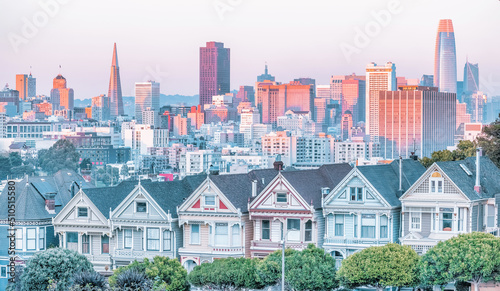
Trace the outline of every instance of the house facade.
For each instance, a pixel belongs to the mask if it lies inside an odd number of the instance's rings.
[[[425,169],[417,160],[395,160],[391,164],[362,166],[354,167],[350,172],[323,200],[323,215],[325,222],[324,242],[322,247],[336,259],[337,268],[340,267],[341,261],[351,254],[371,246],[375,246],[398,242],[400,227],[400,215],[401,205],[398,197],[418,179]]]
[[[285,240],[286,247],[300,250],[305,248],[311,243],[321,247],[324,230],[324,219],[321,214],[321,198],[343,178],[352,168],[347,164],[336,164],[332,165],[325,165],[315,170],[289,171],[281,171],[257,196],[256,192],[248,206],[249,216],[253,226],[253,232],[250,244],[250,257],[262,258],[282,247],[282,241]]]
[[[209,175],[205,180],[178,208],[179,225],[183,232],[183,243],[179,250],[180,262],[189,272],[195,266],[205,262],[211,262],[215,259],[231,257],[243,257],[249,255],[248,244],[251,237],[253,226],[249,219],[247,208],[248,202],[252,195],[263,188],[278,172],[273,169],[252,171],[247,174],[221,175]]]
[[[401,214],[402,218],[401,244],[411,246],[418,254],[423,254],[440,241],[446,240],[461,233],[469,233],[475,231],[495,233],[498,229],[497,209],[498,204],[496,200],[500,201],[500,171],[488,157],[472,157],[461,161],[439,162],[433,164],[400,199],[402,204]]]
[[[54,234],[54,230],[51,219],[56,216],[78,190],[82,187],[89,187],[82,177],[72,170],[62,170],[50,177],[27,177],[16,182],[12,181],[10,187],[6,186],[0,196],[0,242],[0,246],[5,246],[0,249],[0,290],[4,290],[7,286],[9,275],[9,262],[12,257],[17,265],[22,265],[37,252],[45,250],[50,247],[59,245],[58,239]],[[11,233],[15,238],[14,254],[9,254],[10,238]],[[15,219],[14,234],[9,223],[11,218]],[[15,199],[15,208],[8,206],[13,196]]]
[[[177,257],[177,249],[182,240],[182,234],[178,225],[176,208],[202,181],[201,177],[193,176],[180,181],[165,182],[137,181],[125,181],[115,187],[99,188],[81,190],[55,218],[53,222],[55,230],[60,239],[60,247],[72,249],[86,256],[97,271],[112,269],[129,264],[135,260],[141,261],[145,258],[151,259],[157,255],[172,258]]]

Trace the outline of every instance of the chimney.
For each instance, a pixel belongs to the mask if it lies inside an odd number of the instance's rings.
[[[402,179],[403,173],[402,175],[403,169],[402,164],[403,160],[401,156],[399,158],[399,191],[403,191],[402,184]]]
[[[281,160],[281,156],[279,153],[276,157],[276,159],[274,163],[273,162],[274,169],[279,171],[283,170],[283,162]]]
[[[482,148],[480,147],[479,146],[476,150],[476,180],[475,184],[474,189],[478,194],[481,194],[480,175],[480,158],[482,154]]]
[[[257,195],[257,180],[252,180],[252,197],[256,197]]]
[[[54,214],[55,212],[55,197],[56,193],[46,193],[45,196],[45,205],[47,212],[51,213],[49,214]]]

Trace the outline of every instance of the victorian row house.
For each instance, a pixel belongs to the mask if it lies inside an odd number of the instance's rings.
[[[82,187],[88,188],[92,187],[82,177],[72,170],[60,170],[52,176],[42,177],[27,177],[17,182],[11,182],[5,186],[0,196],[0,290],[5,290],[8,281],[9,263],[11,258],[15,261],[15,265],[22,265],[37,252],[59,244],[58,238],[54,234],[54,228],[52,220]],[[15,253],[9,251],[10,246]]]
[[[440,241],[461,233],[476,231],[498,233],[498,207],[500,200],[500,171],[487,157],[471,158],[462,161],[439,162],[426,169],[415,158],[396,160],[389,164],[351,167],[347,164],[331,164],[312,170],[282,169],[282,162],[276,161],[273,169],[255,170],[245,174],[220,175],[216,174],[189,176],[179,181],[162,182],[140,181],[125,181],[114,187],[98,188],[84,188],[69,179],[74,173],[58,173],[54,179],[34,178],[17,183],[18,198],[16,208],[21,215],[17,225],[16,239],[19,250],[19,260],[25,260],[32,253],[46,248],[51,244],[78,251],[86,256],[98,270],[111,269],[158,255],[179,259],[186,269],[191,270],[194,266],[220,258],[233,257],[261,258],[285,245],[290,248],[301,250],[311,243],[324,249],[334,257],[340,267],[341,260],[362,249],[394,242],[409,245],[422,254]],[[7,237],[7,212],[3,207],[0,211],[2,241]],[[7,253],[0,253],[0,266],[6,268]],[[0,197],[0,203],[7,203],[6,189]]]

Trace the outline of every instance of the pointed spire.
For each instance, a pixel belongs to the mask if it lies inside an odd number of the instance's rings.
[[[114,44],[113,55],[112,62],[112,66],[118,67],[117,51],[116,44],[115,42]]]

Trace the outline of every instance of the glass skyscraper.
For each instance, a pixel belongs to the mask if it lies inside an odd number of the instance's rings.
[[[457,93],[457,76],[456,53],[455,40],[453,27],[451,19],[442,19],[439,23],[438,31],[436,41],[434,71],[434,86],[439,88],[440,93],[441,92]]]
[[[464,78],[463,91],[467,94],[471,94],[476,92],[479,91],[479,71],[478,64],[473,64],[467,61],[464,67]]]
[[[223,95],[230,92],[230,48],[224,48],[224,43],[214,42],[207,42],[205,47],[200,47],[200,85],[199,92],[200,104],[203,110],[204,104],[212,104],[212,97],[216,95]]]

